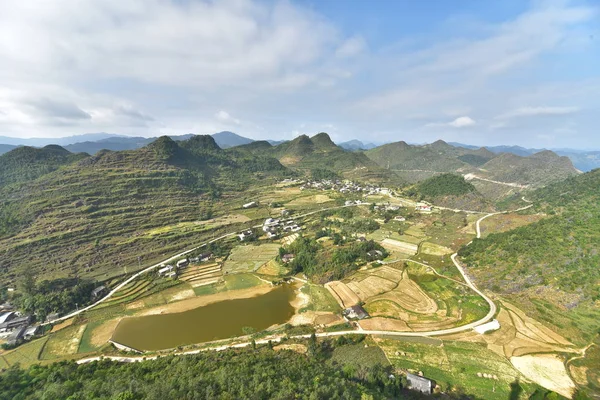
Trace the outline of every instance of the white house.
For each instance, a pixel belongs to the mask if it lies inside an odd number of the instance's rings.
[[[250,202],[243,205],[242,207],[245,209],[256,207],[258,206],[257,202],[253,201],[254,202]]]

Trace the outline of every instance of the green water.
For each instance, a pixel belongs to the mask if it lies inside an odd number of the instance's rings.
[[[251,298],[222,301],[179,313],[165,314],[126,318],[120,322],[112,336],[112,340],[138,350],[157,350],[173,348],[178,346],[204,342],[243,335],[242,327],[251,327],[257,332],[265,329],[272,325],[285,323],[293,316],[294,310],[290,303],[294,296],[294,288],[289,285],[283,285],[263,295]]]

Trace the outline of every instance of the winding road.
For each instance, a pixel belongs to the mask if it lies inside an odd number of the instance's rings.
[[[429,331],[409,332],[405,331],[365,330],[359,327],[355,330],[316,333],[316,337],[332,337],[346,335],[377,335],[407,337],[426,337],[447,335],[470,330],[491,320],[498,310],[495,303],[475,286],[460,264],[457,260],[457,252],[450,257],[464,280],[466,285],[485,300],[489,306],[489,312],[482,318],[467,324],[451,328]],[[188,250],[175,255],[161,262],[146,268],[136,273],[111,290],[106,296],[95,303],[79,310],[47,323],[53,323],[70,318],[94,307],[109,299],[116,292],[141,275],[153,270],[166,263],[175,260],[211,243],[238,234],[238,231],[226,234]],[[122,362],[134,362],[154,359],[158,356],[141,357],[94,357],[77,360],[80,364],[98,360],[102,358]],[[219,351],[231,348],[239,348],[249,346],[251,342],[217,346],[199,350],[172,353],[176,355],[196,354],[202,351],[212,350]],[[522,211],[533,206],[533,203],[529,205],[518,209],[492,213],[487,214],[476,221],[477,238],[481,237],[480,222],[493,215]],[[326,211],[359,205],[346,205],[321,209],[296,216],[294,218],[301,218]],[[281,342],[283,335],[255,342],[259,344],[264,344],[270,342]],[[311,334],[293,336],[290,338],[309,338]],[[429,268],[433,268],[414,260],[408,260]],[[454,211],[473,212],[464,210],[456,210]],[[362,203],[361,205],[369,205],[369,203]],[[257,225],[252,228],[261,227]],[[524,197],[524,201],[529,202]]]

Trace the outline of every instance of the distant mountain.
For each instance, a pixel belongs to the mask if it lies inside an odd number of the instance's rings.
[[[364,143],[358,140],[355,139],[350,141],[339,143],[338,146],[347,150],[354,151],[364,150],[368,150],[377,147],[375,144],[371,143]]]
[[[223,149],[242,145],[250,143],[255,140],[247,138],[228,131],[222,131],[212,135],[218,145]]]
[[[0,143],[3,144],[20,145],[36,147],[40,147],[52,144],[63,146],[76,143],[90,141],[96,141],[116,137],[127,137],[123,135],[103,133],[90,133],[59,138],[20,138],[0,136]]]
[[[0,144],[0,155],[1,155],[17,147],[16,145],[2,144]]]

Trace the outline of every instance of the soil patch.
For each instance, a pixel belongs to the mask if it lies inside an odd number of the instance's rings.
[[[107,321],[93,330],[91,336],[90,342],[94,347],[99,347],[108,342],[114,331],[116,327],[122,318],[120,317]]]
[[[568,398],[571,398],[575,385],[569,376],[562,361],[557,355],[551,354],[545,354],[541,355],[527,355],[519,357],[511,357],[510,361],[514,366],[518,370],[526,377],[531,380],[549,390],[554,391]]]

